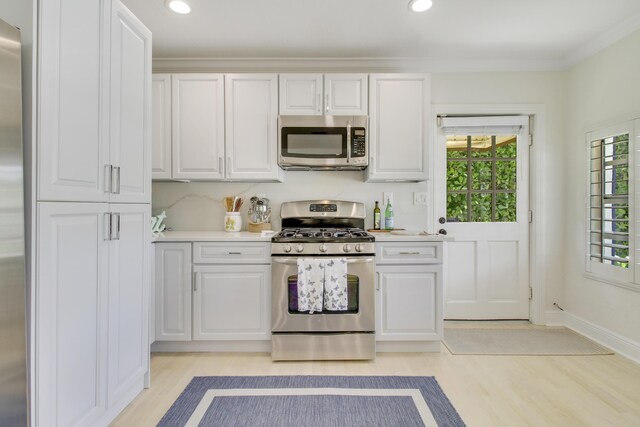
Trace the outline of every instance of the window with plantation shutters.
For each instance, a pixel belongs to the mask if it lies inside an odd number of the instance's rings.
[[[588,277],[601,281],[640,291],[640,175],[635,171],[640,171],[640,119],[587,133],[586,141],[588,168],[586,211],[586,259],[585,270]]]
[[[629,133],[624,133],[590,141],[590,155],[591,188],[590,195],[590,260],[596,262],[629,269],[629,248],[630,236],[629,232],[630,214],[629,191],[630,187],[629,172]]]

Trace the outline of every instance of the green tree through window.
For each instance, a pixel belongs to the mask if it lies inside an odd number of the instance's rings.
[[[458,222],[516,222],[517,140],[516,135],[502,136],[473,135],[457,136],[447,136],[447,221]]]

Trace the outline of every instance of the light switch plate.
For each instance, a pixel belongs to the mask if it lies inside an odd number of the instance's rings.
[[[413,195],[413,204],[416,205],[426,205],[427,203],[427,192],[414,192]]]

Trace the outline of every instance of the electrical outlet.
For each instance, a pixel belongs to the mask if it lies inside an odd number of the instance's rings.
[[[389,201],[393,207],[394,206],[393,193],[394,192],[383,192],[383,211],[387,205]]]
[[[426,205],[427,203],[427,192],[414,192],[413,195],[413,204],[416,205]]]

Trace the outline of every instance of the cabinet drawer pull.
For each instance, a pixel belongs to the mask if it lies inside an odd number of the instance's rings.
[[[421,252],[399,252],[400,255],[421,255]]]

